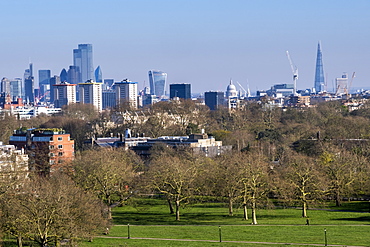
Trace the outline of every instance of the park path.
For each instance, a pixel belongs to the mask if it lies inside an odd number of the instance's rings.
[[[324,244],[320,244],[292,243],[284,243],[266,242],[246,241],[226,241],[222,240],[222,242],[231,243],[237,243],[256,244],[260,244],[281,245],[298,245],[303,246],[301,245],[308,246],[324,246]],[[213,240],[204,240],[184,239],[177,239],[159,238],[155,238],[135,237],[130,237],[130,239],[155,240],[174,241],[195,242],[219,242],[221,241]],[[364,246],[342,245],[329,244],[326,246],[339,247],[366,247]],[[102,238],[123,239],[128,239],[127,237],[123,237],[103,236],[98,236],[96,237]]]

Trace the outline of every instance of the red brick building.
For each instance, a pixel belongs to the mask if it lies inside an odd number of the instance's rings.
[[[70,134],[66,134],[64,130],[57,128],[35,128],[31,129],[19,129],[14,131],[14,134],[10,137],[9,144],[16,146],[17,149],[24,149],[29,156],[29,167],[31,171],[35,171],[43,175],[47,175],[51,172],[57,169],[62,169],[68,166],[74,158],[74,140],[70,140]]]

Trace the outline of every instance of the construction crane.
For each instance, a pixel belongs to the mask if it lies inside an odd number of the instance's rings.
[[[297,94],[297,90],[296,86],[297,88],[298,73],[298,69],[294,64],[292,61],[291,57],[290,56],[289,51],[286,51],[286,54],[288,58],[291,68],[293,75],[294,91],[293,95],[296,96]]]
[[[352,86],[353,81],[355,76],[355,72],[353,72],[351,80],[349,85],[346,90],[346,95],[348,100],[349,93]]]
[[[243,86],[237,81],[237,84],[241,87],[244,92],[244,97],[248,97],[247,89],[246,91]]]

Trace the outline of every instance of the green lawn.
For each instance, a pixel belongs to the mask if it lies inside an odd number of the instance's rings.
[[[142,199],[144,200],[135,201],[130,205],[114,208],[113,212],[114,224],[151,225],[247,225],[251,223],[251,219],[247,221],[243,220],[243,212],[241,208],[234,208],[234,216],[228,216],[227,206],[222,203],[212,203],[189,205],[181,209],[181,218],[179,222],[175,221],[175,216],[170,214],[165,201],[156,199]],[[347,225],[370,224],[370,214],[365,212],[349,212],[318,210],[308,210],[309,221],[311,225]],[[257,211],[257,220],[260,225],[302,225],[306,224],[306,219],[301,217],[301,209],[290,209],[276,208],[274,209],[262,209]],[[369,206],[360,202],[352,202],[343,205],[339,210],[349,210],[351,207],[359,211]]]
[[[108,236],[96,237],[93,242],[81,242],[79,246],[87,247],[106,246],[195,246],[262,246],[267,247],[288,245],[296,247],[306,244],[317,244],[324,245],[324,229],[326,229],[328,245],[333,244],[345,246],[370,246],[370,213],[368,213],[369,202],[345,202],[341,208],[336,208],[329,204],[326,205],[328,209],[343,210],[347,211],[308,210],[310,225],[306,225],[306,219],[301,217],[301,210],[291,208],[259,209],[257,215],[258,225],[251,225],[251,220],[246,221],[242,220],[242,209],[236,206],[233,217],[228,216],[227,205],[222,203],[208,203],[188,205],[181,209],[181,221],[175,221],[174,215],[170,215],[166,201],[158,199],[138,199],[134,198],[125,206],[113,208],[113,225]],[[220,230],[219,226],[221,226],[222,243],[218,243]],[[267,242],[280,244],[245,243],[243,242]],[[128,233],[129,226],[131,240],[127,239]],[[226,241],[244,241],[242,242],[224,242]],[[138,238],[155,238],[153,239],[136,239]],[[183,239],[196,241],[181,241]],[[159,240],[161,239],[173,239],[171,240]]]
[[[227,215],[228,211],[226,205],[221,203],[193,204],[181,209],[181,220],[177,222],[172,214],[170,215],[165,201],[154,199],[136,199],[129,204],[113,209],[114,224],[108,237],[124,237],[120,239],[96,238],[93,243],[84,242],[81,246],[216,246],[220,246],[219,239],[219,226],[221,226],[222,246],[285,246],[291,242],[290,246],[305,246],[300,244],[324,244],[324,229],[326,229],[328,244],[369,246],[370,240],[370,213],[367,213],[368,207],[368,202],[358,202],[344,203],[342,208],[328,208],[333,209],[356,211],[361,212],[314,210],[308,210],[310,225],[306,226],[306,219],[302,218],[300,209],[285,209],[281,208],[271,209],[258,209],[257,217],[259,225],[252,225],[250,220],[246,221],[242,220],[242,208],[236,208],[232,217]],[[199,241],[150,240],[138,239],[134,238],[182,239],[190,239]],[[264,244],[235,242],[231,243],[224,241],[240,241],[261,242],[282,243],[280,244]],[[135,239],[127,239],[129,223],[130,237]],[[209,240],[214,242],[208,242],[203,240]]]
[[[222,240],[227,241],[246,241],[267,242],[290,243],[312,243],[319,244],[324,242],[324,227],[327,231],[327,238],[331,244],[356,245],[368,245],[370,242],[370,226],[293,226],[257,225],[237,226],[227,225],[221,226],[222,236]],[[219,241],[219,226],[184,226],[130,226],[130,237],[137,238],[157,238],[180,239],[213,240]],[[127,237],[127,226],[115,226],[112,230],[110,236],[116,236]]]

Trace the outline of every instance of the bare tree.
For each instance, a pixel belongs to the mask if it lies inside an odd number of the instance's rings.
[[[352,189],[352,185],[361,177],[362,169],[367,163],[366,159],[360,155],[355,154],[346,150],[332,147],[330,147],[320,155],[320,162],[323,167],[325,173],[329,183],[328,194],[333,197],[337,206],[341,206],[341,203],[343,195],[348,195]]]
[[[149,170],[144,174],[149,186],[158,192],[165,194],[170,199],[174,200],[175,204],[176,221],[180,220],[180,204],[192,197],[199,189],[197,181],[201,171],[202,159],[184,151],[180,152],[181,151],[175,152],[166,148],[166,151],[155,154],[149,166]]]
[[[242,195],[243,199],[244,219],[246,220],[248,219],[247,214],[247,202],[249,202],[251,207],[252,215],[252,224],[257,224],[257,207],[260,202],[267,199],[266,193],[267,194],[269,186],[269,172],[270,168],[266,158],[259,153],[255,152],[251,152],[249,153],[239,153],[238,157],[241,161],[243,165],[241,171]]]
[[[107,222],[103,216],[103,208],[99,200],[76,186],[69,178],[64,175],[55,173],[50,178],[36,177],[24,184],[21,188],[6,195],[2,200],[2,228],[8,233],[12,234],[18,238],[18,245],[21,246],[22,238],[30,239],[35,242],[40,246],[48,246],[52,241],[56,243],[63,239],[68,239],[72,241],[85,237],[91,237],[95,233],[101,231],[107,227]]]
[[[136,155],[130,151],[126,151],[121,149],[100,148],[102,149],[88,150],[83,152],[78,156],[76,158],[74,162],[75,176],[75,181],[86,190],[91,191],[98,195],[108,207],[108,218],[111,218],[111,208],[116,201],[123,201],[133,190],[132,186],[136,168],[141,164],[140,161]]]
[[[299,199],[302,206],[302,217],[307,217],[307,208],[309,203],[321,198],[326,189],[320,167],[314,159],[297,153],[289,153],[284,158],[279,165],[275,166],[275,169],[278,173],[280,178],[277,186],[283,198],[290,200],[293,199]]]
[[[243,160],[239,159],[239,153],[231,153],[216,158],[215,166],[212,178],[214,182],[216,187],[215,191],[218,196],[226,197],[228,202],[228,212],[229,216],[233,216],[233,203],[241,198],[242,185],[241,181],[242,181]],[[212,173],[211,172],[207,174],[209,177]]]

